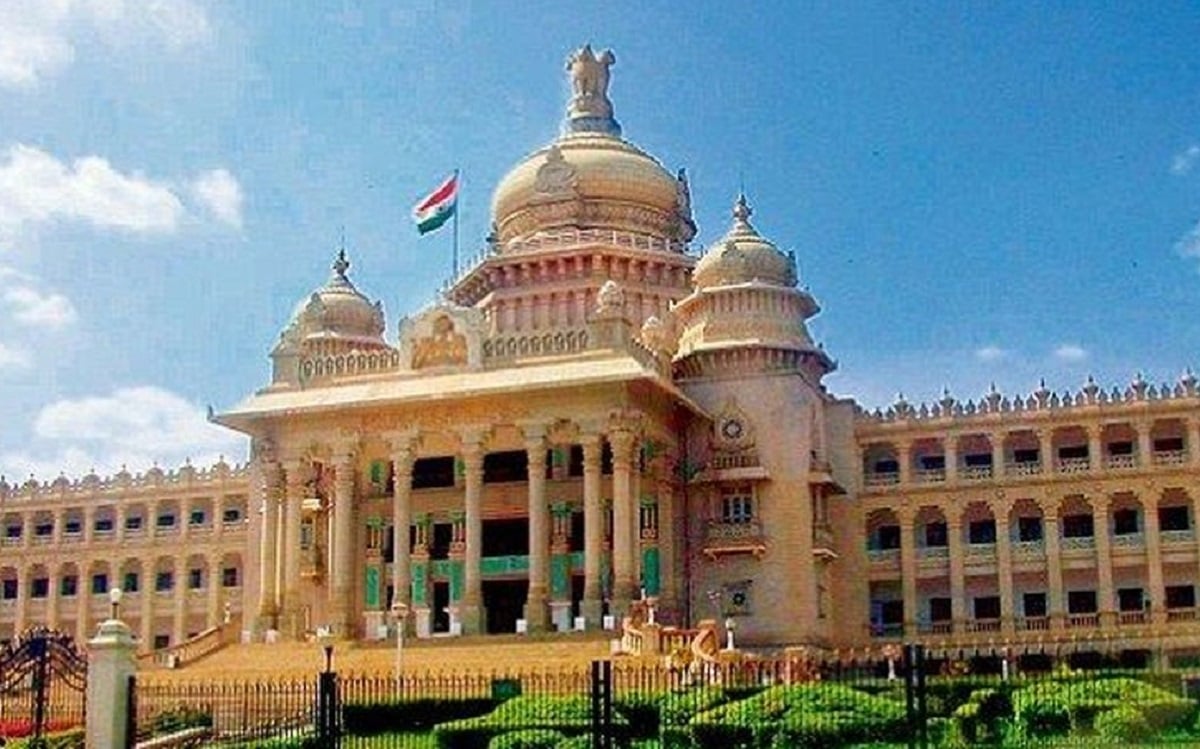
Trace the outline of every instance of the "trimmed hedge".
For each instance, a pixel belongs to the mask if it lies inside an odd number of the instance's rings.
[[[700,749],[732,749],[736,747],[769,747],[781,749],[788,747],[816,748],[894,739],[907,735],[904,704],[838,684],[815,683],[801,685],[773,687],[747,699],[725,704],[696,716],[689,723],[694,744]]]
[[[1092,731],[1097,715],[1121,707],[1133,708],[1143,715],[1152,734],[1182,725],[1195,710],[1195,702],[1136,679],[1122,677],[1109,679],[1076,679],[1042,682],[1016,690],[1012,696],[1014,721],[1023,735],[1037,737],[1065,734],[1071,731],[1085,732]]]
[[[486,749],[493,737],[506,733],[526,729],[549,729],[559,731],[567,736],[587,733],[591,727],[591,702],[588,696],[537,697],[533,696],[519,696],[505,702],[487,715],[439,724],[433,730],[440,749]],[[614,710],[613,725],[619,738],[628,738],[630,721]]]

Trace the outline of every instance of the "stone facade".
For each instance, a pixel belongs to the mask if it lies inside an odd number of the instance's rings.
[[[835,366],[805,324],[820,309],[797,275],[795,259],[757,231],[744,196],[735,201],[729,230],[701,254],[690,251],[695,229],[687,180],[623,139],[606,92],[613,55],[584,48],[569,60],[573,94],[562,136],[520,162],[496,188],[490,244],[438,302],[398,322],[391,342],[382,309],[354,287],[347,257],[339,252],[327,283],[300,303],[273,351],[271,383],[214,420],[252,437],[250,466],[0,488],[5,534],[0,554],[0,633],[42,620],[86,630],[108,603],[89,581],[101,568],[123,581],[134,565],[156,592],[125,596],[143,647],[181,639],[244,609],[246,636],[301,638],[327,627],[342,638],[381,638],[402,623],[417,636],[595,628],[618,621],[639,598],[653,599],[660,621],[686,623],[709,618],[736,622],[739,644],[858,648],[905,638],[944,652],[994,652],[998,648],[1167,650],[1179,654],[1200,646],[1196,593],[1200,570],[1195,524],[1200,515],[1200,389],[1190,374],[1171,386],[1141,382],[1107,393],[1089,381],[1078,393],[988,394],[977,402],[904,403],[873,414],[829,393],[822,380]],[[213,587],[208,571],[236,569],[236,585]]]

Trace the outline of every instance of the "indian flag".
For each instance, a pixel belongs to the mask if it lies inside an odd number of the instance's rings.
[[[458,186],[458,174],[456,170],[452,175],[430,193],[419,201],[413,208],[413,218],[421,235],[431,232],[439,228],[455,214],[456,209]]]

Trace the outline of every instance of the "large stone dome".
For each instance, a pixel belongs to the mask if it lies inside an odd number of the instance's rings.
[[[693,282],[697,290],[755,282],[786,287],[795,287],[798,280],[794,257],[783,253],[771,242],[761,236],[749,221],[752,211],[740,194],[733,209],[733,224],[725,236],[712,245],[698,262],[693,272]]]
[[[350,264],[346,257],[344,250],[340,250],[332,266],[332,272],[326,284],[298,304],[284,334],[285,338],[297,343],[325,340],[343,342],[362,347],[376,347],[385,345],[382,337],[385,327],[382,305],[377,301],[373,303],[352,285],[347,275]]]
[[[566,63],[575,93],[568,106],[563,135],[518,163],[498,184],[492,200],[492,215],[497,240],[501,243],[563,228],[619,230],[628,233],[639,233],[687,242],[695,233],[685,172],[673,175],[651,156],[623,139],[607,95],[608,69],[616,60],[609,50],[596,55],[587,45],[573,53]]]

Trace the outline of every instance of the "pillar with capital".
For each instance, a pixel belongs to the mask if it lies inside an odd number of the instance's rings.
[[[465,545],[462,599],[458,607],[458,618],[463,634],[478,634],[484,632],[486,627],[486,614],[483,607],[481,567],[482,559],[482,500],[484,437],[483,430],[469,430],[462,435],[465,507],[464,519]]]
[[[337,447],[333,457],[334,463],[334,566],[330,590],[331,598],[332,625],[335,635],[341,638],[353,637],[355,616],[354,607],[354,535],[355,522],[354,499],[356,446],[347,441]]]
[[[410,544],[410,528],[412,524],[412,512],[411,499],[413,467],[415,462],[414,434],[406,433],[390,436],[391,457],[393,469],[393,491],[392,504],[393,526],[393,565],[392,569],[393,609],[397,611],[407,611],[413,605],[412,590],[412,550]],[[399,618],[400,626],[408,627],[411,620],[407,615]]]
[[[277,629],[276,589],[277,558],[275,541],[278,533],[278,506],[283,480],[282,467],[278,462],[269,458],[265,458],[260,461],[262,510],[261,536],[259,542],[259,587],[258,608],[254,626],[256,635],[264,636],[267,631]]]
[[[529,565],[529,588],[523,613],[529,633],[545,632],[549,627],[548,605],[550,562],[550,513],[545,491],[547,463],[546,428],[543,424],[525,426],[523,430],[528,463]]]
[[[283,545],[281,578],[283,589],[281,598],[282,619],[279,626],[289,637],[300,639],[304,628],[303,605],[300,597],[301,569],[301,532],[303,504],[311,469],[309,462],[295,457],[284,462],[285,480],[285,496],[281,516]]]
[[[609,435],[613,458],[613,564],[613,588],[610,611],[619,621],[628,611],[636,588],[634,554],[633,521],[634,503],[632,473],[634,462],[634,448],[636,437],[633,431],[626,429],[613,429]]]
[[[601,464],[602,444],[600,435],[595,432],[581,435],[581,445],[583,453],[584,551],[584,590],[581,613],[589,627],[597,627],[601,625],[603,609],[601,577],[602,573],[601,564],[604,541],[604,522],[601,498]]]

